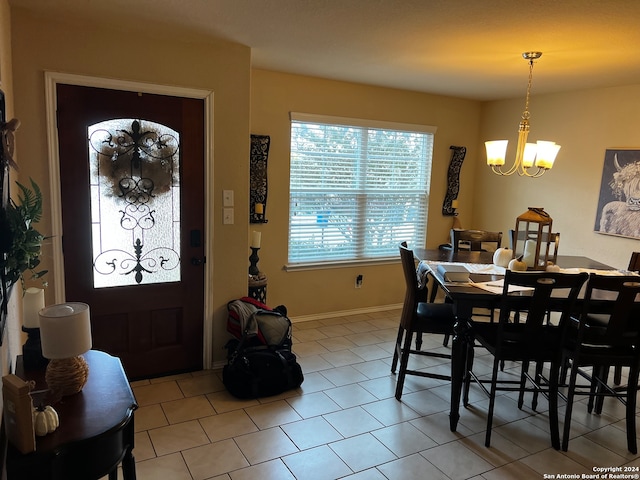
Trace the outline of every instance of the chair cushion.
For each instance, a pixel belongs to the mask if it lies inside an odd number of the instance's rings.
[[[453,305],[450,303],[431,303],[419,302],[417,312],[419,319],[425,319],[436,322],[444,322],[452,325],[457,320],[453,312]]]

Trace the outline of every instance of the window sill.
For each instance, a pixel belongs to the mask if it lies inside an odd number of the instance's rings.
[[[400,264],[399,258],[391,257],[383,257],[385,258],[360,260],[340,261],[332,261],[314,262],[290,264],[285,264],[283,270],[290,272],[312,270],[334,269],[341,268],[345,268],[365,266],[374,266],[379,265]]]

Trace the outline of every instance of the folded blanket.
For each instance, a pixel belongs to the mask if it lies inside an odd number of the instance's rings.
[[[427,277],[430,271],[429,266],[424,262],[419,262],[416,272],[418,285],[418,289],[423,289],[427,286],[428,279]]]

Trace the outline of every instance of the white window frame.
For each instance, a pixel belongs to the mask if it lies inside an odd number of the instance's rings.
[[[436,127],[422,125],[359,119],[291,112],[291,146],[288,262],[284,269],[332,268],[364,263],[371,264],[397,261],[397,246],[402,240],[416,246],[425,244],[431,170]],[[401,138],[417,139],[420,143],[420,156],[414,150],[400,159],[401,151],[394,158],[398,177],[393,177],[391,182],[384,181],[390,176],[363,173],[388,164],[387,159],[367,143],[381,133],[399,132]],[[349,153],[330,156],[335,164],[323,163],[335,143],[327,144],[324,151],[316,149],[323,144],[312,143],[313,152],[295,143],[299,138],[294,131],[303,124],[307,124],[319,130],[345,127],[352,141],[342,144]],[[323,216],[322,205],[331,202],[336,215]],[[373,240],[372,229],[366,225],[372,225],[386,232]],[[371,207],[373,199],[382,200],[383,209]],[[332,167],[332,175],[323,176],[323,165]],[[405,163],[415,168],[411,174],[401,168]],[[337,246],[325,256],[322,250],[333,244]],[[313,158],[313,163],[304,164],[295,159]],[[383,203],[388,198],[394,198],[403,203]],[[326,188],[318,187],[315,180],[325,182]],[[388,214],[388,204],[398,215]],[[335,176],[336,165],[340,168]]]

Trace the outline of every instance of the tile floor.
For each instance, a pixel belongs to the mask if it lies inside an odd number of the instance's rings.
[[[479,390],[472,390],[470,409],[462,409],[457,433],[448,430],[449,382],[408,376],[401,403],[394,398],[395,376],[389,372],[400,310],[294,323],[294,350],[306,376],[301,388],[275,397],[244,401],[233,398],[224,390],[220,371],[205,371],[132,383],[140,407],[135,414],[137,478],[141,480],[289,480],[319,480],[344,478],[353,480],[470,479],[478,480],[562,478],[561,474],[577,475],[563,478],[606,478],[581,476],[593,474],[596,467],[629,467],[631,475],[638,473],[640,458],[627,452],[623,406],[618,402],[607,398],[603,415],[588,415],[583,400],[575,407],[568,453],[550,448],[544,404],[539,414],[528,409],[518,410],[512,395],[501,395],[497,402],[491,448],[484,447],[486,399]],[[444,360],[419,358],[417,368],[449,371],[449,364]],[[488,358],[477,351],[476,370],[488,367]],[[439,338],[425,340],[424,348],[443,348]]]

